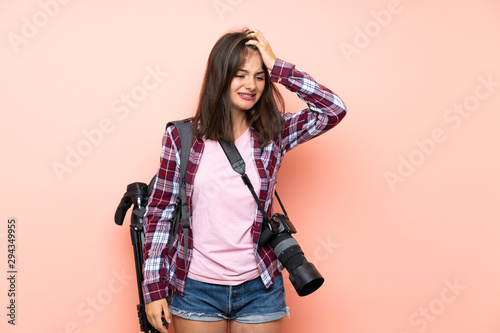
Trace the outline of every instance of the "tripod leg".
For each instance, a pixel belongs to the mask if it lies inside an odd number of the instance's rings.
[[[142,272],[143,266],[144,261],[142,252],[143,248],[143,232],[142,223],[137,223],[137,220],[132,222],[130,230],[134,254],[136,275],[138,291],[139,301],[137,308],[138,315],[141,332],[156,333],[160,332],[154,329],[147,319],[145,309],[144,296],[143,298],[142,288],[143,276]],[[134,220],[135,215],[131,218]]]

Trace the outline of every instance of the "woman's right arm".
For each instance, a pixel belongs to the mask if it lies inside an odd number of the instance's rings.
[[[179,154],[180,140],[175,126],[169,126],[165,132],[163,139],[160,165],[152,192],[147,205],[143,221],[145,238],[143,251],[144,261],[143,273],[144,279],[142,286],[147,315],[150,323],[160,330],[161,326],[161,314],[163,310],[168,323],[170,317],[166,301],[170,269],[167,257],[167,245],[172,225],[171,221],[178,195],[179,183]],[[159,328],[154,324],[159,323]]]
[[[163,316],[168,324],[172,323],[171,322],[171,317],[166,299],[161,299],[145,304],[145,309],[148,320],[153,327],[162,333],[168,333],[168,332],[162,321]]]

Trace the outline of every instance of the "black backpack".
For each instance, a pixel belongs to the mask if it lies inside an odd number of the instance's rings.
[[[177,199],[172,222],[171,235],[174,236],[178,233],[179,222],[181,222],[185,240],[184,244],[187,246],[188,213],[186,195],[186,175],[190,152],[193,140],[193,126],[191,121],[192,117],[187,119],[169,122],[166,127],[173,125],[177,128],[181,143],[180,185],[179,197]],[[122,225],[127,211],[134,203],[134,208],[132,212],[132,225],[142,230],[142,221],[145,211],[146,205],[152,192],[157,179],[156,174],[151,180],[147,186],[145,183],[132,183],[127,186],[127,191],[124,195],[115,213],[114,219],[116,224]],[[170,250],[175,237],[169,237],[168,250]]]
[[[143,217],[145,213],[147,203],[152,192],[157,179],[156,174],[148,184],[138,182],[129,184],[126,191],[121,200],[115,213],[114,220],[117,225],[122,225],[128,209],[133,205],[131,220],[130,231],[134,253],[135,265],[140,302],[137,306],[139,320],[141,331],[154,333],[158,332],[148,321],[145,313],[144,298],[142,291],[143,274],[142,270],[144,262],[143,252],[144,238]],[[189,221],[188,211],[186,197],[186,177],[187,167],[193,139],[193,127],[191,119],[187,119],[177,121],[169,122],[166,127],[173,125],[177,128],[181,143],[180,186],[179,196],[177,199],[172,220],[172,225],[168,242],[168,252],[171,248],[180,224],[184,238],[184,253],[187,253]],[[164,320],[164,325],[168,327],[167,323]]]

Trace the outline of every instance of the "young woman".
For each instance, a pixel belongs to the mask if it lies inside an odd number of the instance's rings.
[[[223,138],[237,147],[246,164],[246,172],[268,216],[272,216],[272,204],[277,175],[284,153],[332,128],[341,121],[346,112],[344,104],[337,95],[291,64],[277,58],[261,32],[256,30],[226,33],[217,41],[209,57],[196,114],[193,120],[194,138],[189,159],[186,183],[189,212],[188,252],[184,254],[184,239],[177,234],[171,252],[166,251],[173,211],[179,192],[180,139],[176,126],[170,126],[165,132],[160,166],[154,188],[148,203],[144,220],[145,231],[143,292],[148,320],[159,331],[168,332],[162,324],[162,317],[168,322],[173,322],[176,333],[213,333],[239,332],[280,333],[282,319],[288,315],[281,272],[282,268],[269,245],[258,246],[263,217],[255,200],[239,175],[233,170],[218,141]],[[274,83],[282,84],[308,104],[308,108],[296,113],[283,113],[283,100]],[[169,291],[173,292],[170,305],[166,300]]]

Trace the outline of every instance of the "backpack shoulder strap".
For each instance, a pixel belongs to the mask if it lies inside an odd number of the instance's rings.
[[[181,145],[181,159],[180,170],[181,180],[186,177],[187,166],[189,158],[191,148],[193,140],[193,126],[191,120],[192,118],[182,120],[174,121],[167,123],[166,128],[173,125],[177,128],[179,134]]]
[[[168,122],[166,126],[166,130],[169,126],[173,125],[177,128],[179,135],[181,143],[181,162],[180,169],[181,181],[185,177],[187,169],[188,160],[189,160],[190,149],[192,145],[193,135],[193,128],[191,120],[193,118],[187,118],[187,119],[175,121]],[[148,197],[151,195],[157,176],[155,175],[151,180],[148,185]],[[189,147],[189,149],[182,149],[182,147]]]
[[[186,177],[188,162],[193,140],[193,127],[191,118],[182,120],[169,122],[166,127],[173,125],[177,128],[181,143],[180,183],[179,198],[177,201],[176,206],[176,210],[167,247],[169,252],[171,248],[179,225],[179,219],[181,225],[184,238],[184,256],[187,257],[188,234],[189,226],[189,218],[187,202],[186,185]]]

